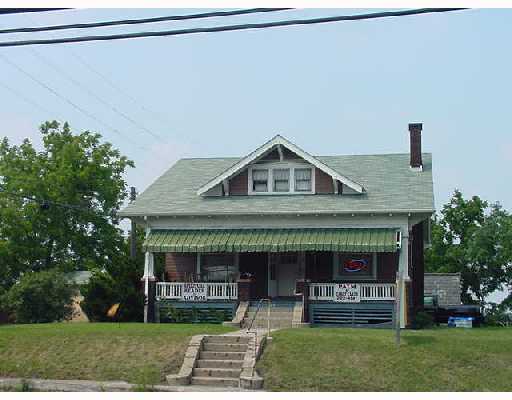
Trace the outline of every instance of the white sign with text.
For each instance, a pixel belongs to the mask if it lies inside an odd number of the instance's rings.
[[[360,288],[358,284],[352,283],[340,283],[335,286],[334,296],[336,302],[353,303],[360,303]]]
[[[184,301],[207,301],[207,285],[203,283],[185,283],[183,286],[183,294],[182,296]]]

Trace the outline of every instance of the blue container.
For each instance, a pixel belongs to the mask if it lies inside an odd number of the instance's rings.
[[[449,317],[448,320],[448,327],[473,328],[473,323],[475,319],[474,317]]]

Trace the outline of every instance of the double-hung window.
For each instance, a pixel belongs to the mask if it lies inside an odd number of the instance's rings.
[[[260,165],[250,166],[248,170],[248,195],[262,195],[305,194],[314,194],[315,179],[314,172],[314,168],[302,163],[283,163],[278,162],[274,163],[268,163]]]
[[[294,170],[295,184],[295,192],[311,192],[312,188],[312,170],[309,168],[297,168]]]
[[[290,190],[289,178],[290,176],[290,170],[288,169],[273,169],[273,191],[276,192],[289,192]]]
[[[253,170],[252,171],[252,188],[253,192],[268,192],[268,170],[266,169],[255,169]]]

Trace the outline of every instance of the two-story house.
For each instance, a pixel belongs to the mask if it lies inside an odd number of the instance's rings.
[[[227,319],[243,316],[251,301],[270,298],[275,306],[281,302],[297,309],[294,322],[308,322],[315,324],[391,324],[396,316],[394,299],[399,298],[399,320],[402,327],[407,326],[423,303],[423,251],[430,218],[434,210],[431,154],[421,153],[422,124],[409,124],[410,154],[313,156],[281,136],[276,136],[246,156],[239,158],[199,158],[181,159],[120,213],[146,228],[146,264],[143,278],[150,308],[148,319],[164,320],[169,319],[168,309],[222,309]],[[153,253],[165,253],[166,273],[157,283],[153,271]],[[397,278],[405,284],[396,287]]]

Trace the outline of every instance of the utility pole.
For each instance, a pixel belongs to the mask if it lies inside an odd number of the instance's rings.
[[[401,315],[400,311],[401,295],[402,290],[401,285],[402,285],[401,274],[399,270],[397,273],[395,291],[395,340],[397,347],[400,347],[400,319]]]
[[[136,224],[133,218],[131,220],[130,245],[130,257],[133,259],[137,258],[136,257]],[[136,200],[136,188],[131,186],[130,191],[130,203]]]

